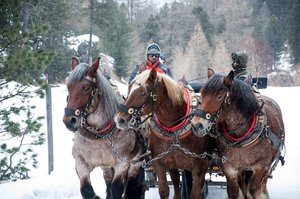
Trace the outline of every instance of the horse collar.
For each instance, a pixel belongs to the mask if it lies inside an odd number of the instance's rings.
[[[245,133],[245,134],[238,138],[234,137],[227,132],[227,130],[224,124],[220,125],[222,126],[217,126],[216,131],[218,138],[225,144],[235,147],[245,147],[250,146],[257,143],[259,138],[262,138],[264,133],[263,133],[266,129],[266,117],[265,112],[263,106],[264,103],[262,103],[262,110],[256,115],[252,118],[252,122],[250,127]]]
[[[172,127],[168,127],[163,125],[159,120],[159,119],[156,114],[153,114],[154,116],[151,123],[151,126],[154,130],[155,128],[156,136],[157,134],[160,138],[169,140],[173,139],[174,135],[175,135],[180,139],[181,139],[189,135],[192,131],[190,131],[191,127],[190,121],[192,117],[191,112],[191,97],[186,88],[185,91],[184,89],[187,100],[186,114],[182,119],[181,117],[178,121],[182,120],[180,123]]]
[[[108,139],[108,138],[112,136],[119,131],[116,126],[112,121],[109,121],[109,122],[105,127],[101,129],[97,129],[93,127],[85,126],[82,128],[80,129],[84,129],[79,131],[80,135],[85,138],[91,140],[100,140],[104,141]]]

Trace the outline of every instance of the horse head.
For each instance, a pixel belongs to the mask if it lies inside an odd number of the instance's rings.
[[[74,56],[71,61],[71,66],[72,72],[69,77],[69,80],[67,84],[68,91],[67,106],[65,109],[65,114],[63,118],[63,121],[68,129],[71,131],[76,131],[85,121],[86,117],[89,112],[95,111],[95,105],[94,107],[96,97],[94,97],[97,92],[97,71],[99,66],[99,62],[100,58],[97,58],[95,62],[89,67],[86,63],[79,63],[78,58],[77,60]]]
[[[128,87],[128,94],[126,99],[124,103],[120,105],[119,110],[114,118],[115,121],[118,128],[124,129],[135,126],[139,123],[141,117],[147,115],[151,113],[151,106],[157,99],[156,91],[157,85],[157,73],[155,69],[151,70],[146,70],[139,74],[131,83]]]
[[[230,104],[230,94],[229,90],[233,81],[234,74],[232,70],[226,77],[216,74],[212,71],[212,73],[208,74],[209,79],[202,88],[201,93],[201,102],[199,106],[196,110],[194,116],[191,121],[192,127],[194,132],[197,136],[201,137],[206,134],[209,134],[213,126],[216,122],[220,115],[221,108],[225,104]]]
[[[162,73],[156,71],[154,67],[150,70],[146,70],[139,74],[132,82],[129,86],[128,96],[124,104],[120,107],[120,112],[116,115],[115,120],[119,128],[125,128],[132,127],[138,124],[141,117],[147,115],[152,117],[154,114],[164,123],[172,122],[176,121],[180,117],[177,115],[185,115],[187,100],[185,96],[185,93],[183,85],[178,83],[168,76]],[[168,125],[172,125],[171,123]]]
[[[91,64],[91,66],[85,63],[79,63],[73,57],[71,64],[72,71],[69,77],[67,85],[69,95],[67,101],[67,106],[65,109],[65,114],[63,118],[63,121],[68,129],[75,132],[79,128],[84,127],[93,127],[98,129],[104,125],[112,119],[116,111],[117,107],[117,98],[116,94],[110,85],[108,81],[102,74],[98,72],[100,58],[97,58],[95,62]]]

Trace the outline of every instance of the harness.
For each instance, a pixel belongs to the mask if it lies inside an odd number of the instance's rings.
[[[96,79],[90,80],[85,78],[84,80],[88,81],[92,86],[92,89],[91,94],[87,102],[83,107],[75,109],[69,108],[65,108],[65,115],[67,116],[71,116],[80,117],[80,130],[77,132],[84,138],[90,140],[95,140],[104,142],[105,141],[109,140],[111,146],[114,153],[118,158],[118,159],[122,160],[125,158],[122,158],[116,150],[113,143],[112,138],[113,136],[117,135],[120,131],[116,126],[113,120],[109,120],[102,125],[101,127],[97,127],[91,126],[86,122],[89,114],[88,112],[90,108],[95,106],[97,99],[96,97],[100,97],[102,95],[98,88],[96,83]]]
[[[253,146],[263,139],[268,139],[269,141],[277,151],[277,153],[273,160],[273,162],[269,170],[270,175],[277,165],[280,160],[282,165],[285,163],[284,158],[284,154],[282,157],[281,152],[285,147],[283,143],[284,138],[284,134],[282,132],[281,137],[279,137],[269,129],[269,126],[267,126],[267,118],[264,106],[264,102],[258,90],[253,86],[253,92],[260,103],[260,107],[256,114],[252,119],[252,123],[249,129],[245,133],[244,135],[238,138],[234,137],[228,133],[226,127],[223,125],[217,125],[216,122],[219,116],[220,116],[220,112],[223,106],[222,105],[215,115],[212,115],[200,109],[195,110],[195,115],[199,116],[206,119],[211,122],[205,132],[210,131],[214,128],[214,131],[209,133],[209,134],[218,139],[224,144],[228,146],[235,147],[244,147]],[[226,104],[230,105],[231,102],[230,97],[230,92],[227,90],[227,94],[222,104]]]
[[[192,133],[191,128],[191,122],[190,122],[193,116],[191,113],[194,111],[197,106],[199,100],[198,99],[194,92],[189,91],[185,89],[184,88],[185,96],[187,99],[186,115],[183,117],[174,122],[173,123],[181,121],[180,123],[172,127],[168,127],[162,124],[156,114],[153,113],[153,117],[151,117],[150,122],[150,128],[154,130],[155,135],[164,140],[174,140],[174,138],[178,139],[182,139],[186,137]]]
[[[153,131],[154,135],[163,140],[172,142],[169,148],[165,151],[153,158],[148,161],[144,160],[142,163],[142,167],[145,168],[149,166],[154,162],[162,158],[176,148],[180,150],[184,153],[194,158],[198,158],[203,159],[209,156],[209,157],[213,158],[213,156],[207,152],[200,154],[196,154],[181,146],[179,140],[189,136],[192,132],[191,120],[194,112],[199,103],[199,95],[193,91],[186,88],[184,88],[185,97],[187,98],[187,108],[185,116],[177,120],[172,122],[173,123],[181,122],[173,127],[168,127],[162,124],[159,120],[158,116],[154,112],[155,108],[155,103],[157,100],[156,87],[157,83],[157,79],[155,79],[154,85],[146,100],[140,108],[129,108],[123,104],[120,105],[119,110],[123,112],[127,112],[128,114],[132,115],[131,119],[129,123],[129,127],[133,127],[135,128],[139,125],[143,123],[150,118],[149,124],[149,128]],[[147,116],[142,122],[139,116],[142,114],[145,107],[151,100],[152,107],[152,113]],[[147,152],[139,157],[144,157],[152,154]]]

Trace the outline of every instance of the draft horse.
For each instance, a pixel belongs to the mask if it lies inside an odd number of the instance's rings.
[[[192,123],[195,132],[199,137],[207,133],[217,138],[217,147],[219,155],[226,158],[222,165],[222,170],[227,180],[227,191],[228,197],[232,199],[241,198],[253,198],[257,199],[268,198],[267,185],[267,181],[279,161],[283,164],[284,160],[281,154],[284,144],[285,135],[284,126],[281,110],[277,103],[271,98],[262,95],[246,83],[234,77],[233,70],[226,76],[216,74],[210,78],[202,88],[201,93],[202,100],[200,107],[196,110]]]
[[[156,175],[157,173],[160,198],[165,199],[169,198],[169,188],[167,182],[166,173],[169,172],[172,181],[174,185],[174,199],[181,199],[179,183],[180,185],[180,174],[178,169],[185,169],[192,172],[193,183],[190,198],[195,199],[202,198],[202,190],[205,180],[205,174],[207,170],[209,161],[207,157],[208,146],[209,144],[207,136],[200,138],[192,133],[190,120],[192,116],[192,107],[196,107],[198,102],[188,90],[181,84],[175,81],[165,74],[158,72],[154,69],[142,71],[129,85],[127,98],[124,104],[120,107],[120,111],[116,114],[115,119],[118,128],[125,129],[136,126],[141,117],[150,117],[149,132],[151,159],[146,162],[144,166],[148,166],[152,165]]]
[[[72,152],[75,162],[76,171],[80,181],[80,188],[81,194],[84,199],[94,199],[99,198],[95,193],[91,184],[90,178],[90,174],[95,167],[101,167],[103,171],[103,175],[106,185],[106,199],[120,199],[124,197],[130,199],[139,199],[144,197],[143,176],[144,174],[140,163],[134,164],[131,162],[142,153],[142,145],[139,141],[138,135],[131,129],[123,130],[117,129],[115,124],[113,118],[117,110],[118,100],[116,93],[107,80],[102,74],[98,72],[99,63],[100,57],[90,66],[85,63],[78,63],[77,59],[73,58],[71,63],[72,71],[69,77],[67,85],[68,91],[67,105],[63,121],[68,129],[75,132],[74,142]]]

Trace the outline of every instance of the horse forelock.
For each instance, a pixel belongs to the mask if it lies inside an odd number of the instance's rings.
[[[102,103],[103,112],[105,113],[111,118],[115,115],[117,108],[117,96],[114,90],[110,85],[107,79],[103,75],[98,72],[97,73],[96,78],[97,82],[97,86],[101,94],[101,96],[98,103]],[[72,71],[69,77],[68,84],[73,84],[76,82],[81,81],[86,77],[88,68],[89,68],[89,65],[85,63],[81,63],[75,67]]]
[[[182,85],[175,81],[170,77],[164,74],[162,74],[160,75],[161,81],[163,81],[167,89],[167,93],[170,100],[171,98],[171,100],[174,105],[181,104],[182,102],[186,102],[186,98],[184,96],[184,88]]]
[[[83,79],[87,72],[87,70],[89,67],[89,65],[85,63],[81,63],[77,65],[71,72],[69,76],[68,83],[69,84],[73,84],[78,81],[81,81]]]
[[[216,95],[222,90],[226,90],[227,88],[224,84],[223,82],[224,76],[223,76],[219,74],[216,74],[210,78],[209,79],[204,85],[201,90],[202,95]]]

